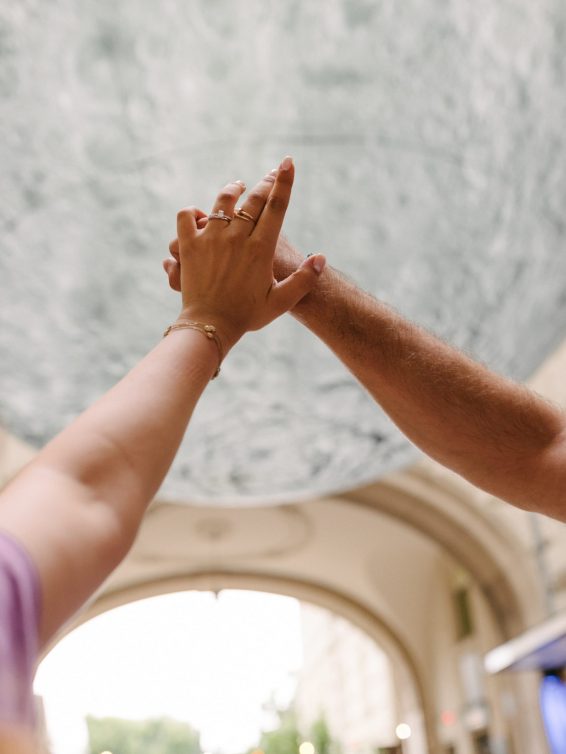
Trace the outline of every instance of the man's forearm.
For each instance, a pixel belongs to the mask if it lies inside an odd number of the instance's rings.
[[[303,299],[293,312],[294,316],[325,342],[369,391],[405,434],[427,454],[466,477],[471,482],[516,505],[562,518],[566,517],[566,451],[564,415],[531,391],[493,373],[400,316],[388,307],[362,291],[329,266],[323,274],[316,289]]]

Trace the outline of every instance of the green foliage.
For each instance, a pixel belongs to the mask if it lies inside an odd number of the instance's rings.
[[[297,724],[296,718],[292,711],[288,711],[280,714],[280,723],[277,729],[263,733],[261,737],[259,747],[266,754],[298,754],[298,748],[302,740]]]
[[[201,754],[199,734],[187,724],[166,718],[138,721],[133,721],[116,718],[96,718],[89,716],[87,722],[89,737],[89,754],[100,754],[105,751],[109,751],[113,754]]]
[[[262,734],[258,747],[265,754],[297,754],[301,742],[309,739],[315,748],[315,754],[341,754],[341,747],[340,742],[332,737],[325,718],[322,714],[311,726],[308,735],[299,729],[294,711],[290,709],[279,713],[279,725],[276,729]],[[251,750],[246,754],[251,754],[255,750]]]
[[[315,754],[339,754],[341,748],[339,742],[333,739],[327,724],[325,717],[321,715],[312,725],[310,731],[310,740],[315,748]]]

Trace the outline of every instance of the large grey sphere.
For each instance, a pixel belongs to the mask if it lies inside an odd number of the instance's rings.
[[[563,336],[566,319],[566,6],[561,0],[424,3],[413,0],[246,0],[236,5],[226,0],[98,0],[27,0],[0,8],[0,133],[1,311],[0,420],[8,429],[39,447],[136,363],[176,315],[179,303],[167,286],[160,264],[174,231],[176,209],[191,202],[208,209],[218,187],[236,177],[251,183],[288,153],[295,156],[298,177],[285,231],[304,252],[319,250],[365,288],[495,368],[520,378],[527,376]],[[161,494],[171,499],[230,504],[292,499],[356,486],[410,460],[414,451],[325,347],[287,316],[258,334],[247,336],[228,357],[221,377],[207,391]]]

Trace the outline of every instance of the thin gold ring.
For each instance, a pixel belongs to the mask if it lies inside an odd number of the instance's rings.
[[[246,221],[251,222],[255,224],[257,221],[253,216],[244,210],[240,208],[237,208],[235,212],[235,217],[237,217]]]

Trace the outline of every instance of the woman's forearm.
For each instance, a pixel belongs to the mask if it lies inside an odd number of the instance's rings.
[[[220,191],[209,215],[194,207],[182,208],[177,217],[179,272],[182,306],[177,326],[117,385],[48,444],[0,495],[0,529],[22,544],[37,570],[41,583],[42,602],[40,640],[43,646],[125,557],[137,533],[144,512],[167,473],[199,397],[217,369],[220,360],[246,331],[259,329],[296,304],[316,284],[324,259],[312,260],[280,284],[273,285],[273,256],[292,188],[294,172],[291,158],[284,158],[279,169],[266,175],[235,210],[245,187],[240,181],[228,184]]]
[[[83,486],[89,495],[99,500],[111,498],[114,506],[137,504],[141,510],[154,495],[172,461],[182,439],[195,405],[217,366],[218,354],[214,343],[195,330],[182,330],[173,332],[161,342],[128,374],[112,389],[45,447],[34,462],[65,474]]]

